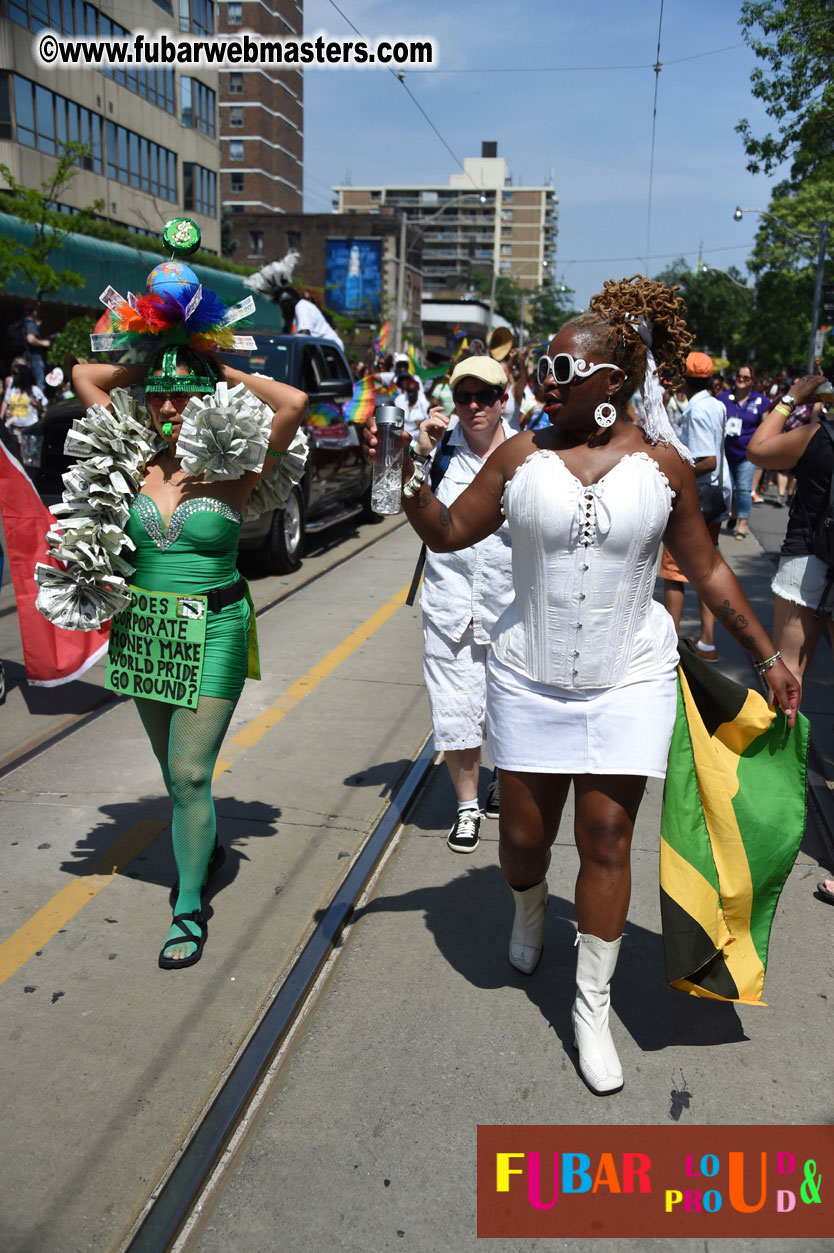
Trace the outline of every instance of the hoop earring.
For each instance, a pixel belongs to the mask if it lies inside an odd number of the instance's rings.
[[[617,411],[611,403],[603,402],[596,407],[594,414],[595,422],[599,427],[604,429],[612,426],[616,419]]]

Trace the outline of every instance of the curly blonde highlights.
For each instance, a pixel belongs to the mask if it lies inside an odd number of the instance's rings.
[[[625,372],[629,386],[624,391],[623,400],[641,388],[645,378],[647,346],[633,324],[642,317],[652,325],[652,348],[659,374],[665,378],[681,374],[692,337],[685,326],[685,305],[677,293],[678,289],[638,275],[619,280],[606,280],[601,292],[592,297],[588,310],[567,325],[582,330],[599,351],[610,355],[609,359]]]

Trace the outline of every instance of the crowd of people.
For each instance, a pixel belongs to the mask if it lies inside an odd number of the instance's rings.
[[[803,675],[831,613],[834,543],[829,563],[817,537],[834,470],[834,440],[826,433],[824,376],[765,379],[743,363],[731,378],[716,377],[709,355],[690,351],[684,309],[675,291],[645,278],[612,282],[537,352],[516,348],[506,328],[468,346],[446,370],[422,379],[406,355],[371,356],[353,367],[357,380],[367,375],[403,409],[407,443],[403,476],[404,513],[428,549],[422,595],[424,673],[437,747],[443,750],[458,806],[446,840],[453,853],[472,853],[480,839],[479,781],[483,740],[495,767],[484,809],[499,818],[499,856],[516,907],[507,957],[515,969],[532,974],[542,953],[550,855],[570,787],[575,794],[577,960],[573,1025],[581,1075],[596,1094],[619,1091],[624,1077],[609,1026],[610,991],[629,903],[631,838],[647,778],[664,778],[676,709],[677,635],[687,582],[700,600],[702,659],[716,661],[715,619],[745,648],[791,727],[796,718]],[[137,587],[205,602],[206,652],[196,705],[161,697],[135,701],[171,799],[177,881],[172,893],[173,919],[158,960],[168,970],[197,963],[207,938],[201,893],[222,860],[211,795],[211,773],[246,675],[253,674],[253,620],[247,590],[234,565],[241,514],[271,457],[288,456],[307,398],[288,386],[235,371],[183,332],[176,343],[147,354],[144,366],[75,365],[71,385],[84,405],[110,410],[121,431],[133,429],[121,388],[141,388],[150,418],[149,449],[125,528]],[[764,494],[756,469],[777,474],[778,497],[794,495],[782,559],[775,580],[775,638],[770,640],[717,546],[722,522],[743,542],[753,503]],[[189,402],[213,395],[229,407],[230,422],[261,422],[261,459],[218,478],[177,448]],[[23,427],[40,414],[47,399],[28,359],[15,361],[6,382],[0,421]],[[293,291],[284,314],[298,333],[325,334]],[[371,419],[364,429],[368,455],[374,457],[377,432]],[[44,592],[55,591],[64,576],[46,571]],[[653,596],[658,569],[663,580],[664,605]],[[820,886],[834,903],[834,880]]]

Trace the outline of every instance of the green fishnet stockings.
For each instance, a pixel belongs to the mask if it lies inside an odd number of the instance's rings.
[[[160,766],[173,809],[172,827],[173,849],[179,876],[179,893],[174,910],[175,915],[191,913],[201,909],[201,891],[216,837],[216,818],[211,789],[212,774],[223,739],[229,726],[236,702],[225,699],[201,696],[195,709],[168,705],[157,701],[136,699],[137,709]],[[197,946],[185,942],[167,950],[167,956],[178,961],[190,956]],[[171,928],[168,937],[182,934],[177,928]],[[197,928],[183,923],[196,934]]]

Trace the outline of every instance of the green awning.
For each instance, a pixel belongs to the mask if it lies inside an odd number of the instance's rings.
[[[128,291],[143,293],[147,274],[165,259],[163,255],[84,235],[71,232],[50,255],[49,262],[56,270],[67,269],[80,274],[85,281],[82,288],[62,287],[43,300],[44,304],[55,302],[88,308],[97,314],[104,312],[98,297],[109,284],[126,297]],[[191,267],[205,287],[213,291],[229,306],[252,294],[243,285],[243,276],[196,264]],[[250,330],[278,333],[283,332],[283,319],[276,305],[255,295],[256,311],[250,320]],[[34,229],[17,217],[0,213],[0,230],[4,237],[29,245],[34,237]],[[35,292],[17,273],[6,285],[4,295],[33,299]]]

